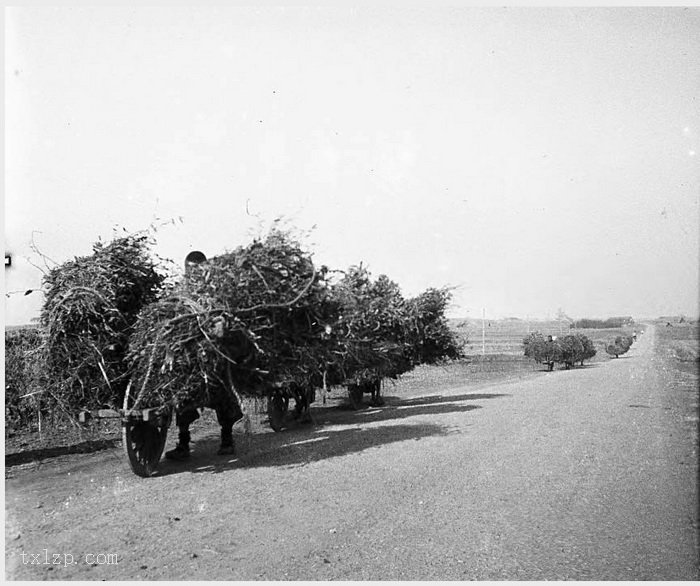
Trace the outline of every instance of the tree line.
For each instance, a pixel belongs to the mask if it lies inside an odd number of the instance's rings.
[[[586,318],[574,321],[570,325],[570,329],[611,329],[620,328],[627,325],[631,325],[635,322],[631,316],[623,316],[621,317],[611,317],[604,320]]]

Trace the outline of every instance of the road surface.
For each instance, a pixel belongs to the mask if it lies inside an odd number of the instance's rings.
[[[255,436],[239,458],[214,456],[216,437],[199,437],[194,458],[184,464],[163,463],[162,476],[144,480],[131,474],[120,450],[56,458],[37,467],[12,469],[6,484],[6,571],[9,578],[36,579],[425,580],[698,580],[696,396],[675,385],[663,359],[654,352],[654,328],[650,328],[625,357],[570,371],[560,370],[486,388],[428,389],[419,397],[390,397],[386,407],[355,412],[325,408],[316,410],[318,426]]]

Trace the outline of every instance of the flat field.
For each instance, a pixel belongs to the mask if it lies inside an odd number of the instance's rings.
[[[485,320],[482,331],[482,321],[478,319],[468,319],[458,320],[451,320],[451,325],[460,336],[467,341],[465,348],[468,357],[476,357],[482,355],[482,332],[483,334],[483,347],[486,356],[515,357],[523,355],[522,341],[529,333],[538,331],[545,335],[561,336],[571,333],[580,333],[585,335],[595,342],[598,353],[592,362],[599,361],[606,358],[605,353],[605,344],[619,335],[631,335],[635,329],[638,333],[644,330],[643,323],[621,328],[605,329],[571,329],[567,323],[554,320],[523,320],[517,319]]]
[[[669,362],[677,369],[685,372],[697,374],[699,366],[700,322],[692,322],[677,323],[667,327],[665,322],[659,321],[656,326],[658,350],[660,354],[665,355]]]

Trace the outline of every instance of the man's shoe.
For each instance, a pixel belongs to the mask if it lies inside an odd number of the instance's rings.
[[[177,445],[174,449],[166,452],[165,455],[166,459],[177,461],[184,461],[190,457],[190,449]]]
[[[233,445],[229,446],[222,446],[218,449],[217,454],[218,455],[232,455],[235,453],[235,449]]]

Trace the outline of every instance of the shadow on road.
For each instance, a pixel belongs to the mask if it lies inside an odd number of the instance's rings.
[[[250,444],[242,456],[229,462],[223,457],[215,455],[219,439],[211,435],[196,442],[197,448],[191,459],[183,463],[174,463],[164,459],[160,466],[163,475],[192,471],[203,471],[202,466],[210,471],[246,466],[270,466],[302,464],[347,453],[357,452],[382,444],[448,433],[446,427],[429,424],[397,424],[362,429],[356,428],[339,431],[326,428],[338,425],[361,425],[380,422],[389,422],[424,415],[436,415],[454,413],[466,413],[482,407],[463,403],[510,396],[502,393],[475,393],[456,395],[433,395],[407,399],[395,396],[384,396],[385,406],[371,408],[368,404],[356,411],[349,410],[344,404],[326,407],[312,407],[312,413],[316,426],[288,421],[289,427],[280,433],[264,433],[251,435]],[[85,441],[77,444],[36,449],[5,455],[5,467],[10,467],[71,454],[83,454],[120,447],[122,438]],[[318,438],[322,436],[329,436],[322,443]],[[178,433],[174,425],[170,433]]]
[[[492,393],[485,393],[481,394],[444,395],[436,395],[411,399],[403,399],[393,396],[383,396],[385,403],[382,407],[373,407],[366,404],[360,409],[356,411],[349,410],[343,405],[333,408],[315,410],[314,416],[317,422],[324,425],[331,424],[340,424],[357,422],[382,421],[401,419],[423,415],[437,415],[451,413],[467,412],[479,408],[479,405],[472,405],[458,404],[467,401],[475,401],[509,396],[508,394]]]
[[[303,466],[313,462],[348,454],[361,452],[367,449],[395,442],[421,439],[434,436],[443,436],[452,432],[446,427],[432,424],[400,424],[366,428],[355,427],[348,429],[334,430],[321,427],[311,428],[311,433],[296,429],[289,432],[262,434],[253,437],[250,445],[240,457],[216,456],[218,442],[215,438],[198,442],[197,448],[191,459],[183,463],[164,461],[160,465],[158,475],[163,476],[187,472],[196,473],[217,473],[239,468],[273,467],[280,466]]]
[[[77,444],[29,450],[5,455],[5,466],[9,467],[24,464],[38,460],[42,460],[70,454],[89,453],[112,448],[117,447],[121,445],[121,438],[115,439],[106,439],[85,441]]]
[[[586,370],[592,368],[597,368],[605,363],[599,362],[581,365],[577,365],[571,368],[567,369],[561,366],[557,367],[552,371],[549,371],[546,367],[536,370],[539,372],[572,372],[582,370]]]
[[[264,466],[287,466],[302,465],[329,458],[362,451],[385,444],[434,436],[443,436],[454,432],[446,426],[418,422],[411,424],[400,423],[367,427],[359,426],[380,422],[389,422],[416,416],[452,413],[465,413],[482,408],[478,405],[460,404],[465,401],[483,400],[510,396],[506,394],[490,393],[481,394],[439,395],[402,400],[392,396],[385,397],[386,405],[379,408],[367,408],[356,411],[349,411],[342,406],[312,409],[317,425],[296,424],[280,433],[265,433],[252,435],[244,452],[238,457],[217,456],[218,438],[209,436],[198,441],[191,459],[184,462],[172,462],[165,460],[160,464],[158,476],[190,472],[202,472],[215,473],[237,468],[250,468]],[[333,429],[341,425],[353,425],[350,429]]]

